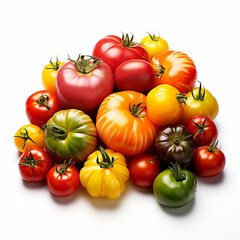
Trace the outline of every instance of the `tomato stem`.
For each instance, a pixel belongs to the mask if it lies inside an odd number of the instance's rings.
[[[156,69],[155,70],[155,76],[157,77],[161,77],[164,73],[166,70],[166,68],[162,65],[158,64]]]
[[[37,103],[46,107],[47,107],[48,110],[52,109],[48,106],[48,104],[49,96],[47,94],[43,94],[43,96],[42,94],[36,102],[37,102]]]
[[[14,137],[24,139],[24,141],[21,145],[21,146],[23,150],[26,144],[27,140],[29,140],[36,144],[37,145],[38,145],[29,135],[29,134],[26,128],[20,128],[19,133],[19,135],[18,136],[14,136]]]
[[[31,150],[29,150],[29,156],[25,155],[22,156],[22,160],[23,160],[25,161],[18,164],[22,166],[25,165],[23,166],[28,166],[34,168],[38,163],[42,161],[47,161],[44,159],[36,160],[33,156]]]
[[[47,131],[49,133],[57,140],[63,140],[67,137],[68,133],[66,129],[61,127],[54,124],[46,123],[48,124],[43,125],[42,128],[43,129]]]
[[[187,98],[185,94],[183,93],[178,94],[176,96],[177,100],[180,104],[183,103],[184,103],[185,106],[186,104]]]
[[[203,93],[202,90],[202,85],[200,81],[198,81],[200,84],[198,91],[198,94],[196,95],[194,95],[193,91],[193,87],[191,90],[192,97],[196,100],[201,101],[203,101],[205,97],[205,88],[203,88]]]
[[[188,135],[184,137],[179,137],[177,136],[173,138],[173,142],[175,145],[179,145],[184,141],[189,138],[193,136],[190,135]]]
[[[160,33],[159,36],[154,35],[156,34],[151,34],[147,32],[147,33],[153,42],[154,41],[158,41],[160,38]]]
[[[146,105],[142,107],[139,106],[142,104],[146,104],[143,102],[140,103],[136,105],[137,104],[133,104],[131,108],[131,103],[129,105],[129,110],[132,115],[136,117],[144,117],[147,115],[145,114],[141,114],[141,111],[146,108]]]
[[[51,56],[49,63],[50,61],[51,67],[49,67],[45,66],[45,69],[49,69],[58,70],[60,66],[60,61],[59,61],[57,56],[56,58],[56,62],[54,62],[56,63],[52,62],[52,58]]]
[[[122,45],[125,47],[133,48],[138,46],[142,43],[133,42],[134,35],[132,33],[131,35],[131,39],[128,33],[127,33],[125,36],[123,32],[122,34]]]
[[[75,163],[71,161],[73,160],[71,158],[66,164],[66,159],[63,164],[57,165],[56,163],[56,172],[62,175],[66,173],[68,168],[73,164]]]
[[[192,120],[193,124],[195,124],[198,128],[198,129],[194,135],[193,139],[194,137],[194,140],[199,133],[200,133],[202,138],[205,128],[211,123],[205,124],[207,117],[208,116],[206,116],[203,122],[201,123],[203,124],[199,124],[193,121]]]
[[[173,166],[168,168],[170,169],[172,173],[174,178],[175,178],[176,181],[182,181],[186,179],[186,175],[183,171],[182,173],[182,170],[179,164],[176,162],[177,163],[172,164],[174,163],[171,163],[172,165]]]
[[[100,162],[97,154],[97,161],[96,159],[97,164],[101,167],[99,168],[113,168],[115,163],[115,161],[113,157],[110,158],[110,157],[106,151],[100,146],[99,149],[100,152],[102,157],[102,161]]]

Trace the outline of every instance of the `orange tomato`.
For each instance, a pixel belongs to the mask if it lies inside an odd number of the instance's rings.
[[[100,106],[97,114],[96,123],[96,127],[99,135],[104,144],[108,147],[116,151],[128,156],[133,156],[142,153],[151,147],[158,131],[158,127],[151,122],[148,117],[145,103],[146,101],[146,96],[141,93],[133,91],[123,91],[114,93],[105,98]]]
[[[33,124],[28,124],[23,126],[22,126],[16,133],[14,137],[15,144],[17,148],[20,152],[24,152],[30,148],[31,147],[37,147],[42,148],[44,147],[45,135],[43,130],[39,127]]]
[[[184,102],[187,98],[182,94],[174,87],[170,85],[166,84],[161,84],[150,91],[147,96],[146,102],[148,113],[149,119],[155,124],[162,127],[165,126],[179,123],[182,117],[184,108]]]

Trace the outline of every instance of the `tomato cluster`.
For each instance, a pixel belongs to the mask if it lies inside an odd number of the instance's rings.
[[[27,181],[46,181],[51,193],[57,196],[64,197],[75,193],[81,184],[92,197],[106,197],[112,199],[119,197],[123,191],[129,178],[139,187],[151,187],[158,203],[168,207],[182,207],[194,198],[197,184],[195,174],[201,177],[213,177],[221,173],[225,166],[225,157],[222,151],[217,147],[218,130],[214,122],[219,110],[218,102],[208,89],[203,88],[201,82],[196,84],[197,70],[193,60],[183,52],[170,50],[167,42],[159,36],[150,34],[142,39],[140,43],[133,41],[133,35],[123,34],[122,38],[113,35],[109,35],[98,41],[93,49],[92,56],[86,55],[79,55],[76,60],[69,57],[67,62],[52,61],[43,69],[42,74],[43,90],[34,93],[26,99],[26,113],[30,123],[20,128],[15,135],[15,143],[17,148],[22,154],[19,161],[19,170],[23,179]]]

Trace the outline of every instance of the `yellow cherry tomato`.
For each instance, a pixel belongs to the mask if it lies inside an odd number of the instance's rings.
[[[31,147],[37,147],[42,148],[44,147],[45,135],[43,130],[39,127],[33,124],[29,124],[21,127],[16,133],[14,137],[15,144],[17,148],[20,152],[24,152],[30,148]]]
[[[185,95],[180,93],[176,88],[170,85],[166,84],[162,84],[152,89],[148,94],[146,100],[147,111],[149,119],[155,124],[162,127],[165,126],[179,123],[182,117],[183,113],[185,97]]]
[[[199,115],[208,116],[211,120],[215,119],[219,111],[219,106],[217,101],[215,97],[209,91],[204,88],[202,90],[201,82],[199,87],[197,87],[193,88],[192,91],[186,94],[186,99],[187,99],[185,103],[186,105],[184,109],[184,113],[181,121],[183,125],[185,125],[186,126],[190,118],[194,116]]]
[[[82,186],[86,188],[89,194],[93,197],[105,197],[111,199],[118,198],[124,189],[126,183],[129,178],[129,170],[128,170],[125,158],[121,153],[115,152],[113,150],[109,149],[104,150],[101,146],[99,151],[96,151],[89,155],[83,167],[80,171],[79,175]]]
[[[58,70],[64,63],[65,62],[59,62],[58,58],[56,58],[56,62],[52,62],[52,57],[50,60],[50,63],[45,66],[42,72],[42,81],[44,89],[49,90],[55,93],[57,93],[56,84],[56,78]]]
[[[148,54],[148,60],[150,61],[155,55],[160,54],[168,50],[169,50],[169,46],[166,40],[165,40],[159,36],[155,36],[155,34],[152,35],[148,33],[148,36],[144,37],[141,41],[142,44],[145,49],[147,50]]]

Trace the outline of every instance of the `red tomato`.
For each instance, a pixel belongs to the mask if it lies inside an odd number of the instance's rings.
[[[114,73],[117,67],[122,63],[128,60],[133,59],[137,59],[148,60],[148,54],[145,48],[138,43],[133,42],[133,35],[132,35],[131,39],[127,33],[125,37],[124,34],[121,39],[120,37],[113,35],[109,35],[98,41],[94,48],[93,52],[93,56],[97,57],[101,59],[109,65]]]
[[[196,81],[197,73],[196,68],[194,63],[190,57],[184,53],[178,51],[168,50],[158,55],[154,56],[150,62],[154,69],[156,74],[154,86],[162,84],[168,84],[173,86],[178,89],[182,93],[189,93],[194,86]]]
[[[211,145],[205,145],[200,147],[195,150],[193,163],[194,165],[194,170],[197,175],[204,177],[210,177],[215,176],[219,174],[223,171],[226,162],[224,153],[219,149],[217,147],[217,142],[216,144],[212,143]]]
[[[19,170],[22,177],[25,181],[33,182],[37,182],[41,181],[45,179],[49,170],[50,170],[53,165],[52,161],[48,154],[42,149],[37,147],[31,147],[22,154],[19,161]]]
[[[79,56],[76,61],[69,59],[70,61],[64,64],[58,71],[56,82],[57,90],[60,101],[64,108],[75,108],[87,112],[92,110],[96,108],[102,101],[105,97],[112,93],[114,86],[113,75],[111,70],[108,65],[97,58],[90,57],[86,60],[84,55]]]
[[[195,146],[210,145],[214,139],[216,140],[218,136],[218,132],[217,128],[215,124],[209,117],[205,116],[198,115],[193,117],[188,121],[187,127],[189,131],[193,137],[195,145]]]
[[[114,74],[114,80],[116,87],[120,90],[132,90],[140,92],[146,92],[150,90],[153,86],[153,85],[155,78],[155,72],[152,66],[147,61],[143,60],[133,59],[135,60],[129,60],[122,63],[118,66]]]
[[[31,123],[36,125],[40,127],[48,121],[56,112],[61,110],[62,108],[57,96],[55,93],[48,90],[44,90],[33,93],[31,96],[29,96],[26,102],[26,113],[28,118]]]
[[[135,184],[141,187],[148,187],[152,186],[155,179],[160,172],[161,168],[160,164],[156,157],[146,154],[141,154],[137,156],[132,158],[129,165],[130,177]]]

